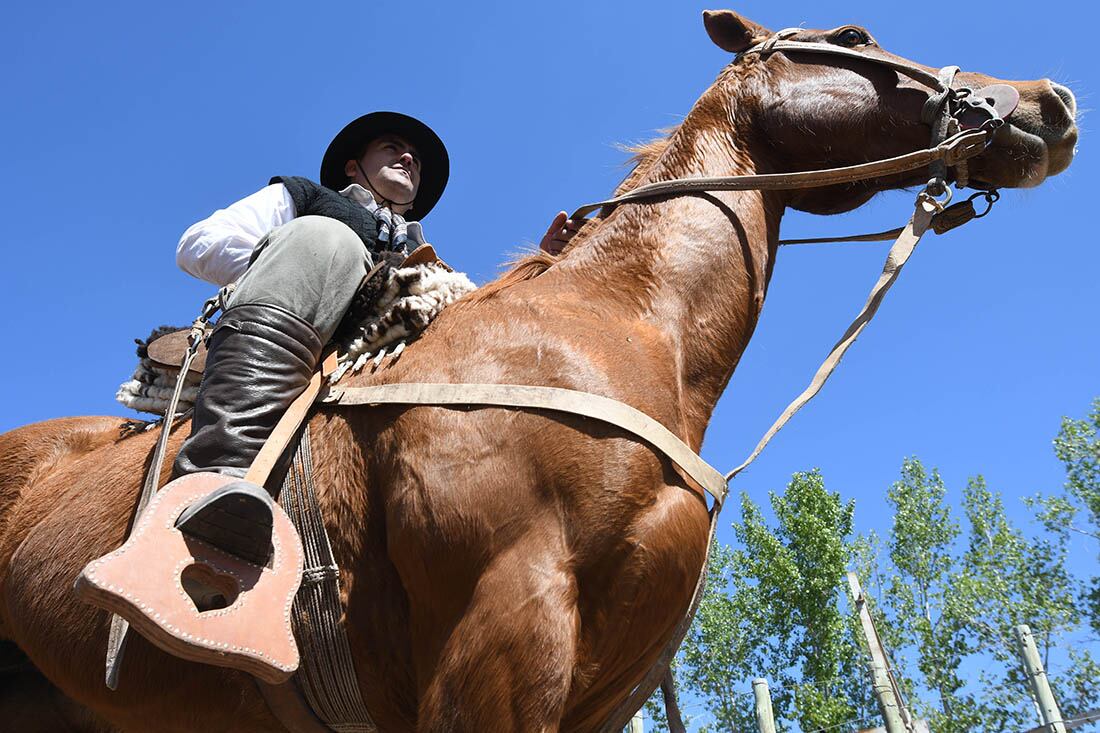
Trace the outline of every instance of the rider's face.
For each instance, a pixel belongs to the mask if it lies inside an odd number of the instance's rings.
[[[351,160],[346,163],[345,173],[356,182],[371,190],[378,196],[393,203],[395,210],[409,208],[416,195],[420,181],[421,163],[417,150],[403,138],[394,134],[385,134],[369,142],[358,161]]]

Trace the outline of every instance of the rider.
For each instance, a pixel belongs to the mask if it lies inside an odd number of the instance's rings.
[[[288,406],[306,388],[324,346],[333,335],[368,271],[382,253],[405,254],[426,242],[421,222],[441,197],[449,175],[449,157],[441,140],[428,126],[413,117],[393,112],[372,112],[351,122],[331,141],[321,162],[320,184],[300,177],[274,177],[268,186],[188,228],[177,247],[177,262],[186,272],[222,287],[235,282],[224,313],[208,339],[208,354],[188,439],[182,445],[174,465],[175,477],[205,470],[242,477]],[[272,498],[263,488],[242,480],[227,484],[191,505],[176,521],[181,531],[256,564],[265,565],[271,552]],[[560,252],[579,226],[559,211],[539,246],[554,254]]]

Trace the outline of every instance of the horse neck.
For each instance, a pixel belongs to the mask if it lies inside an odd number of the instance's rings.
[[[752,334],[765,297],[783,205],[776,196],[750,191],[673,197],[665,200],[619,207],[563,264],[578,277],[583,296],[606,307],[610,322],[641,322],[649,330],[660,334],[679,375],[678,392],[691,440],[700,442],[710,416]],[[748,143],[731,132],[726,118],[701,129],[692,124],[705,115],[698,106],[669,141],[661,156],[630,181],[631,186],[679,177],[724,176],[757,172],[758,166]]]

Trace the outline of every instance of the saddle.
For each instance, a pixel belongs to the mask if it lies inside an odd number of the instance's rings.
[[[183,328],[152,339],[146,346],[147,355],[156,367],[173,374],[177,373],[184,355],[189,347],[188,336],[191,328]],[[392,266],[384,260],[375,265],[364,277],[358,291],[362,292],[367,288],[368,284],[380,278],[388,267],[407,268],[430,264],[435,264],[452,273],[453,269],[439,258],[432,245],[424,244],[414,250],[397,265]],[[206,348],[204,343],[199,346],[198,350],[189,367],[189,371],[200,376],[205,366]]]

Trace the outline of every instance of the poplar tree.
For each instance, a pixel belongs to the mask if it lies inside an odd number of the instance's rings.
[[[1009,521],[1002,497],[978,474],[953,499],[939,472],[912,458],[903,461],[899,478],[885,493],[894,515],[887,536],[853,537],[854,504],[827,490],[819,471],[795,474],[783,494],[769,494],[774,523],[745,493],[740,496],[740,518],[733,525],[737,546],[714,545],[703,602],[674,667],[687,712],[706,711],[691,730],[755,732],[751,679],[768,678],[778,731],[852,730],[873,725],[877,715],[866,676],[860,629],[847,599],[844,571],[855,567],[912,715],[926,719],[936,733],[970,733],[1026,730],[1038,723],[1011,632],[1015,624],[1029,624],[1065,717],[1100,706],[1100,667],[1091,654],[1087,629],[1100,634],[1100,577],[1076,578],[1066,564],[1072,538],[1100,552],[1100,398],[1085,420],[1064,419],[1053,448],[1066,470],[1063,491],[1030,499],[1044,533],[1023,529]],[[648,705],[660,731],[663,718],[658,697]]]
[[[849,619],[836,603],[851,556],[850,545],[854,502],[843,502],[838,494],[827,491],[819,471],[795,474],[783,494],[770,493],[770,505],[776,517],[775,528],[769,527],[760,508],[743,493],[740,498],[741,518],[733,526],[739,547],[715,546],[705,594],[695,623],[684,644],[677,666],[678,685],[701,701],[712,721],[698,730],[755,731],[750,679],[766,676],[771,687],[777,730],[790,731],[795,723],[803,731],[832,726],[864,716],[870,703],[860,668],[860,653],[851,634]]]
[[[1061,492],[1053,495],[1037,495],[1027,502],[1037,510],[1037,516],[1044,526],[1065,544],[1082,538],[1100,562],[1100,398],[1096,398],[1087,417],[1083,419],[1063,418],[1060,430],[1054,441],[1055,454],[1062,463],[1066,472],[1066,481]],[[1094,575],[1082,593],[1082,603],[1087,608],[1093,632],[1100,635],[1100,576]]]

